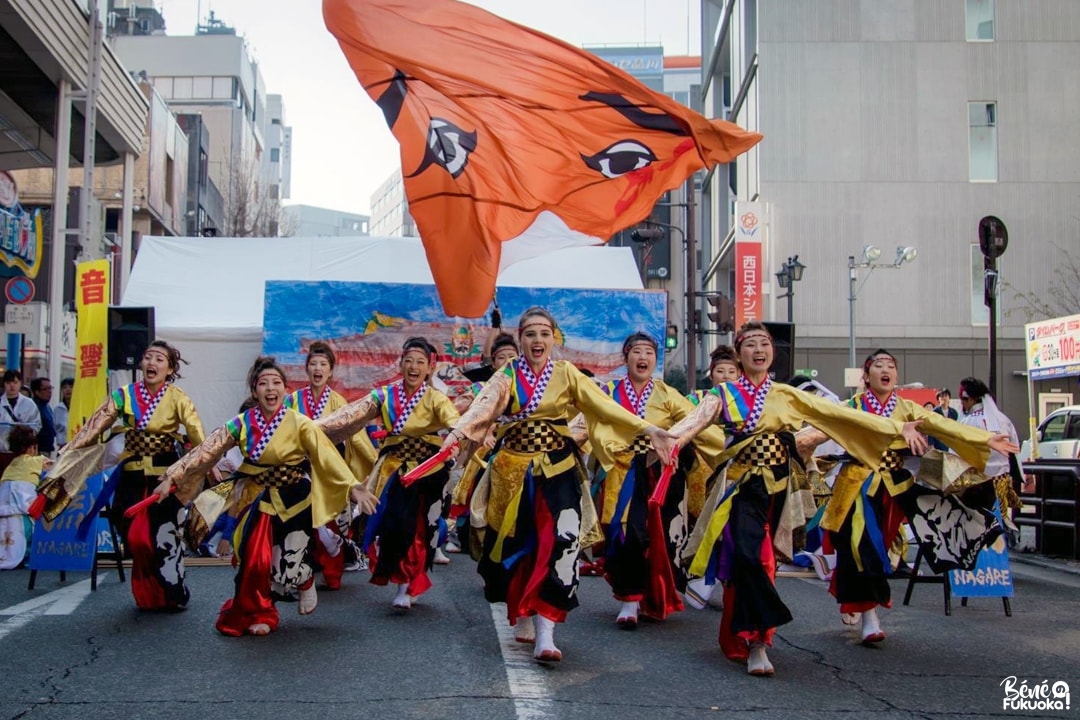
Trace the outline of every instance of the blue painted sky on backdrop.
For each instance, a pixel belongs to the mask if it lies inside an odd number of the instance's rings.
[[[200,7],[203,18],[211,8],[217,17],[247,37],[265,80],[267,93],[284,95],[287,122],[293,129],[292,196],[286,203],[303,203],[368,214],[371,194],[399,165],[398,148],[379,111],[359,86],[337,44],[323,24],[320,0],[155,0],[165,18],[169,35],[193,34]],[[524,0],[473,0],[472,4],[577,45],[663,44],[668,55],[699,53],[699,0],[546,0],[537,3]]]

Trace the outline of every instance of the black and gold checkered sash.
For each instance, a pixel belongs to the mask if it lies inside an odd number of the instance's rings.
[[[903,468],[905,454],[898,450],[886,450],[878,467],[878,472],[893,472]]]
[[[418,464],[425,461],[438,452],[439,447],[420,437],[410,437],[406,436],[400,442],[386,446],[386,454],[400,460],[404,464]]]
[[[564,447],[569,438],[569,430],[566,421],[528,420],[515,423],[508,428],[502,439],[502,447],[515,452],[526,453],[536,453],[556,451]]]
[[[158,433],[132,429],[124,433],[124,450],[127,455],[142,457],[149,457],[176,452],[176,441],[172,435],[165,433]]]
[[[653,449],[650,439],[645,435],[638,435],[625,451],[634,455],[644,454]]]
[[[305,479],[309,471],[309,463],[305,461],[294,465],[279,465],[271,466],[261,472],[246,475],[251,481],[265,488],[279,488],[297,483]],[[247,463],[248,467],[260,467]]]
[[[782,465],[788,461],[788,452],[779,435],[772,433],[765,433],[755,437],[750,443],[739,452],[734,461],[735,463],[755,467],[768,467]]]

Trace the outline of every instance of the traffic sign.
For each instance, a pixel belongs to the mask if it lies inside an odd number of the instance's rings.
[[[36,290],[34,283],[31,279],[24,276],[16,276],[10,278],[5,285],[5,297],[9,303],[20,304],[25,304],[32,301]]]

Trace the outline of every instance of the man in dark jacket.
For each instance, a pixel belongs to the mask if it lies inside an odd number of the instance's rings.
[[[938,406],[934,408],[933,412],[955,421],[959,421],[959,413],[950,406],[951,396],[951,392],[947,389],[942,389],[936,396]],[[943,443],[931,437],[929,440],[932,447],[945,452],[949,449]]]
[[[51,381],[46,377],[40,377],[32,379],[30,386],[33,401],[39,410],[41,421],[41,428],[38,433],[38,447],[40,454],[51,455],[55,450],[56,432],[53,413],[50,403],[52,398],[53,389]]]

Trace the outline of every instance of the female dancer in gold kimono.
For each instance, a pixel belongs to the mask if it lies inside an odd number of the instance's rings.
[[[318,420],[349,404],[345,398],[330,387],[336,362],[336,357],[331,347],[323,341],[316,341],[309,346],[304,368],[310,381],[308,386],[295,391],[286,397],[285,404],[311,420]],[[325,526],[318,528],[313,546],[314,560],[323,573],[326,589],[333,590],[340,589],[345,563],[344,543],[351,519],[351,508],[346,508],[340,516]],[[347,463],[357,478],[366,478],[376,461],[376,452],[366,432],[362,430],[350,436],[341,449]]]
[[[707,377],[710,382],[710,387],[714,387],[723,383],[737,380],[740,374],[737,358],[734,350],[731,346],[719,345],[710,353],[710,363]],[[687,395],[688,399],[696,406],[709,390],[694,390]]]
[[[673,446],[667,433],[611,402],[594,382],[568,362],[551,360],[557,325],[550,313],[540,307],[525,310],[518,323],[522,355],[493,376],[445,441],[444,449],[463,441],[482,442],[491,424],[498,420],[495,448],[473,497],[471,523],[484,530],[478,570],[485,583],[485,597],[490,603],[506,602],[509,623],[516,626],[516,637],[523,642],[535,642],[534,657],[542,661],[561,661],[562,654],[552,639],[554,628],[577,603],[577,560],[581,541],[591,544],[598,539],[595,511],[589,498],[580,450],[571,436],[568,422],[579,410],[596,425],[609,425],[626,446],[639,434],[648,434],[661,458],[668,462]]]
[[[793,434],[807,422],[825,433],[869,465],[877,463],[886,449],[895,443],[902,447],[905,441],[918,453],[925,451],[925,442],[916,429],[917,423],[903,424],[837,405],[785,385],[772,383],[768,373],[773,361],[772,337],[760,322],[745,323],[734,339],[743,375],[738,380],[715,387],[704,398],[693,413],[670,429],[683,446],[706,428],[719,423],[732,437],[720,460],[727,461],[728,486],[710,517],[700,519],[708,523],[689,569],[692,575],[725,582],[720,639],[722,651],[732,659],[746,659],[749,674],[769,677],[775,671],[766,654],[776,627],[792,620],[774,585],[775,563],[770,528],[777,528],[784,513],[795,513],[795,508],[784,507],[800,469]]]
[[[673,476],[661,504],[655,507],[649,502],[660,475],[659,467],[646,442],[637,442],[629,448],[600,427],[590,431],[594,451],[604,471],[600,519],[606,535],[605,576],[621,605],[616,621],[619,627],[629,630],[637,626],[639,611],[652,618],[663,619],[669,614],[684,609],[680,595],[685,589],[685,575],[678,562],[689,535],[686,474],[681,467]],[[604,385],[604,391],[623,408],[654,425],[667,429],[691,412],[694,406],[684,396],[652,376],[656,368],[658,344],[650,335],[638,332],[627,337],[622,349],[627,371],[626,377]],[[683,449],[681,461],[687,468],[695,464],[697,451],[707,458],[705,474],[711,471],[724,448],[724,436],[717,428],[709,428],[695,439],[694,446]]]
[[[215,627],[227,636],[264,635],[278,628],[279,618],[272,592],[272,582],[287,594],[299,590],[299,614],[311,614],[318,603],[308,549],[313,528],[327,524],[345,507],[350,489],[357,481],[335,447],[314,422],[285,406],[286,375],[272,358],[258,357],[248,375],[249,388],[258,404],[220,427],[179,462],[169,468],[154,492],[164,500],[174,488],[180,501],[191,501],[199,488],[198,480],[231,448],[238,445],[245,460],[237,472],[244,476],[240,497],[240,518],[233,542],[238,562],[234,597],[224,602]],[[365,512],[374,511],[376,498],[359,488],[353,497]]]
[[[367,488],[381,499],[379,509],[368,521],[362,546],[373,559],[371,583],[378,585],[396,584],[396,594],[391,604],[398,609],[409,609],[416,598],[432,586],[429,576],[440,535],[445,535],[443,515],[443,492],[448,480],[449,468],[443,463],[406,488],[400,481],[403,475],[438,452],[441,441],[437,434],[457,422],[460,416],[450,400],[427,382],[433,368],[434,349],[425,338],[415,337],[405,341],[400,361],[401,381],[374,389],[369,396],[348,405],[327,418],[319,425],[333,439],[359,430],[379,415],[388,433],[380,445],[379,458],[367,481]]]
[[[139,608],[172,611],[184,609],[191,594],[185,586],[184,547],[179,530],[179,521],[185,507],[175,498],[169,498],[128,520],[123,511],[150,495],[167,468],[180,457],[181,425],[193,445],[204,440],[203,426],[190,398],[172,383],[179,377],[180,352],[166,342],[158,340],[151,343],[144,353],[140,364],[143,380],[115,390],[94,413],[71,441],[59,451],[64,454],[93,444],[120,419],[124,427],[124,448],[120,461],[84,523],[92,522],[97,510],[115,496],[111,505],[114,523],[121,535],[125,551],[132,559],[132,592]]]
[[[864,644],[878,643],[885,639],[876,610],[877,606],[892,607],[888,576],[891,572],[888,550],[897,534],[904,515],[902,496],[913,487],[914,478],[903,464],[903,453],[890,450],[875,464],[869,466],[850,456],[846,457],[833,486],[833,491],[820,524],[827,531],[837,559],[830,586],[843,614],[861,613],[861,637]],[[855,409],[904,422],[918,421],[922,432],[952,447],[965,461],[980,470],[986,466],[991,449],[1008,446],[1008,438],[968,427],[927,410],[919,404],[898,396],[895,390],[898,376],[896,358],[886,351],[878,350],[867,358],[863,367],[863,381],[868,390],[855,396],[847,404]]]

